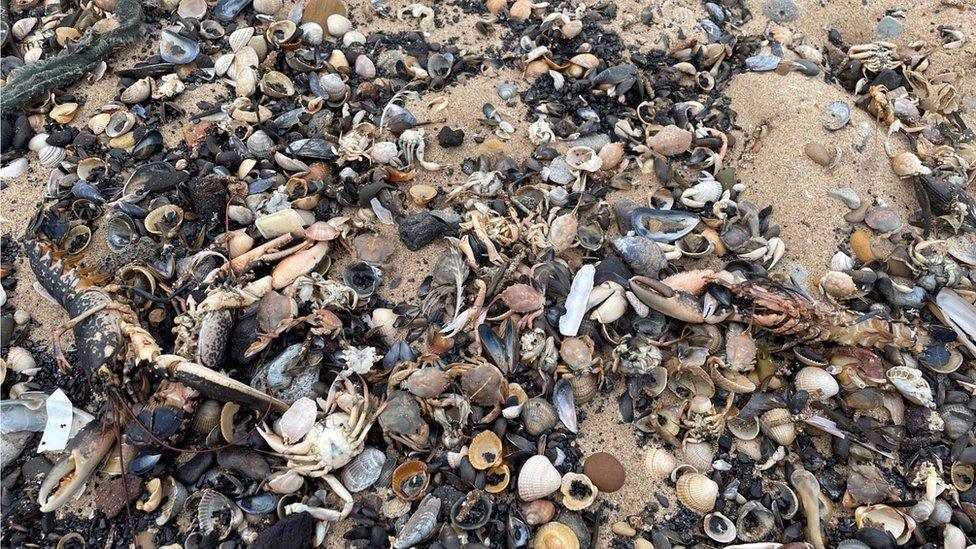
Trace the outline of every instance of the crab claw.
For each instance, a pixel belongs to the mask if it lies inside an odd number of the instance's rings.
[[[97,467],[110,451],[115,441],[113,430],[99,422],[93,421],[87,425],[69,442],[68,453],[52,467],[40,487],[38,498],[41,512],[47,513],[58,509],[83,491],[86,482]]]
[[[634,294],[647,306],[667,316],[689,323],[704,323],[704,317],[701,303],[694,295],[680,291],[676,291],[663,282],[643,276],[636,276],[630,279],[630,287]]]

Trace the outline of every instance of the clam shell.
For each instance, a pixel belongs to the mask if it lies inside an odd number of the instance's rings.
[[[536,397],[530,399],[522,406],[521,417],[527,433],[533,436],[538,436],[547,432],[555,426],[558,419],[555,407],[550,403],[544,399]]]
[[[317,46],[322,43],[324,36],[324,30],[318,23],[312,22],[308,22],[301,25],[300,29],[302,33],[302,39],[308,46]]]
[[[796,437],[796,428],[793,422],[790,412],[784,408],[776,408],[763,413],[760,419],[760,427],[763,433],[779,445],[788,446],[793,443]]]
[[[563,495],[562,505],[566,508],[573,511],[579,511],[588,507],[594,503],[598,494],[598,490],[588,476],[582,474],[570,472],[565,474],[562,478],[560,486],[560,490]]]
[[[700,471],[707,472],[712,469],[712,463],[715,453],[711,443],[707,442],[686,442],[683,446],[682,454],[685,462],[694,467]]]
[[[66,158],[66,150],[58,146],[46,145],[37,153],[42,166],[49,169],[52,169],[60,164]]]
[[[813,366],[807,366],[798,371],[794,378],[794,384],[797,389],[807,391],[815,400],[826,401],[839,393],[839,385],[835,378],[828,372],[821,368]]]
[[[37,365],[30,351],[22,347],[16,346],[9,348],[7,355],[7,366],[15,372],[30,375],[35,374],[38,370]]]
[[[159,235],[169,238],[177,234],[182,224],[184,213],[180,207],[171,204],[158,207],[150,211],[145,218],[144,223],[147,231],[152,234]]]
[[[664,478],[668,477],[678,464],[677,460],[672,453],[662,448],[649,447],[644,453],[644,462],[645,470],[652,475],[657,477]]]
[[[635,208],[631,213],[631,226],[638,235],[656,241],[670,243],[682,238],[691,232],[699,224],[699,217],[692,213],[673,210],[663,210],[648,208]]]
[[[350,492],[355,493],[365,490],[374,484],[379,478],[387,458],[383,452],[375,448],[367,447],[357,456],[350,461],[341,471],[340,478],[343,484]]]
[[[888,532],[896,541],[900,545],[906,543],[911,537],[916,525],[915,521],[911,517],[892,507],[882,504],[858,507],[855,511],[855,522],[858,528],[867,527],[873,527]]]
[[[719,488],[718,484],[702,473],[686,473],[677,480],[676,487],[677,496],[680,502],[693,511],[700,514],[708,513],[713,510],[719,494]]]
[[[502,442],[498,436],[492,431],[487,430],[481,432],[473,438],[469,447],[468,457],[473,467],[479,470],[484,470],[495,466],[501,463],[503,456],[503,449]]]
[[[249,40],[253,37],[255,31],[253,27],[248,26],[239,28],[230,34],[228,40],[232,52],[236,53],[247,44]],[[233,60],[233,56],[230,56],[226,63],[229,64]],[[224,72],[226,72],[226,68],[223,68]]]
[[[551,494],[560,488],[562,479],[561,475],[545,455],[534,455],[527,460],[518,472],[518,481],[517,485],[519,496],[523,501],[531,501],[543,498]]]

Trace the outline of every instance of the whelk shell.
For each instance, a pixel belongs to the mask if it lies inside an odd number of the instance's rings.
[[[554,503],[548,500],[542,499],[538,499],[532,501],[521,503],[521,511],[526,523],[533,526],[549,522],[555,515],[556,511],[556,507]]]
[[[718,484],[702,473],[687,473],[677,479],[676,488],[677,496],[680,502],[693,511],[702,514],[710,512],[714,507],[719,494],[719,488]]]
[[[518,489],[519,497],[525,501],[531,501],[543,498],[551,494],[560,488],[562,477],[546,456],[542,455],[534,455],[525,462],[519,471],[518,480]]]

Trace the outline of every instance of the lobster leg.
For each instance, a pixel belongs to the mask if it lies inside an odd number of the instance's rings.
[[[115,444],[114,424],[104,424],[98,421],[93,421],[84,427],[69,443],[68,452],[48,473],[40,487],[38,498],[41,512],[51,512],[64,505],[82,492],[88,479]]]

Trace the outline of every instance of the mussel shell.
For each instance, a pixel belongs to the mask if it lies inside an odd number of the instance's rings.
[[[383,280],[384,274],[382,270],[367,263],[363,262],[357,262],[348,266],[344,269],[342,277],[345,284],[357,292],[359,296],[365,298],[374,294]]]
[[[277,507],[278,498],[269,492],[264,492],[238,499],[236,502],[238,506],[243,511],[249,515],[264,515],[275,511]]]
[[[164,29],[161,36],[159,52],[164,61],[178,65],[183,65],[193,62],[200,53],[200,45],[196,40],[186,37],[171,29]]]
[[[485,495],[481,495],[476,503],[470,506],[467,513],[462,517],[461,510],[466,508],[467,498],[461,498],[456,501],[452,507],[450,515],[452,525],[463,530],[476,530],[484,526],[490,520],[493,508],[491,499]]]
[[[690,233],[698,224],[699,220],[698,216],[692,213],[674,210],[663,210],[648,208],[635,208],[631,214],[631,225],[637,234],[655,241],[669,243],[679,239]]]
[[[127,472],[136,475],[142,475],[147,473],[152,470],[159,461],[162,455],[158,453],[141,454],[129,463]]]
[[[133,243],[139,236],[135,223],[128,215],[121,213],[115,213],[109,217],[106,223],[106,239],[109,246],[114,252],[121,252]]]

